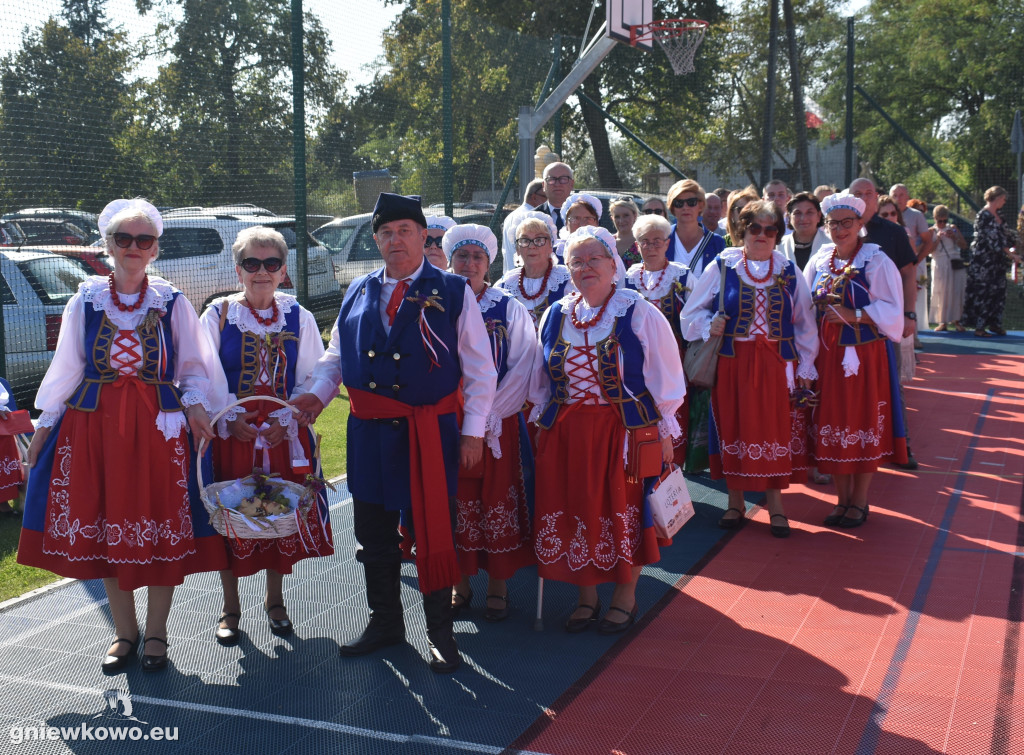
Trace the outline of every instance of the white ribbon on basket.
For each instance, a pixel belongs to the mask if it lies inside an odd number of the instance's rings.
[[[265,422],[256,428],[258,434],[253,447],[252,463],[254,467],[260,466],[264,473],[270,474],[270,446],[263,434],[272,427]],[[298,468],[309,467],[310,463],[298,437],[298,433],[293,431],[293,426],[286,425],[290,460],[292,469]],[[262,464],[257,464],[257,456],[258,452],[262,452]]]

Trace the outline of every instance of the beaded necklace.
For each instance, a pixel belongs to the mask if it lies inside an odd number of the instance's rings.
[[[646,271],[645,264],[642,264],[640,274],[640,286],[646,291],[650,292],[656,290],[660,285],[668,269],[668,264],[663,268],[654,283],[650,286],[646,285],[643,280],[643,276]]]
[[[584,322],[579,320],[577,316],[577,308],[582,300],[582,294],[578,295],[571,309],[571,322],[575,328],[584,332],[592,327],[600,321],[611,299],[614,295],[616,290],[616,284],[613,283],[611,291],[599,310],[595,316],[589,320]]]
[[[772,258],[768,258],[769,263],[767,272],[764,277],[760,278],[756,277],[751,270],[748,263],[748,259],[745,250],[744,250],[742,258],[745,272],[752,282],[759,284],[767,282],[772,276],[773,269]]]
[[[837,247],[833,249],[829,259],[829,271],[834,276],[839,276],[846,275],[851,269],[853,262],[863,243],[863,239],[858,239],[856,247],[844,266],[838,270],[835,266],[835,261],[837,257]]]
[[[143,280],[139,293],[137,302],[131,305],[125,304],[121,301],[115,286],[114,274],[112,271],[108,276],[108,284],[111,301],[119,311],[131,313],[141,308],[148,288],[148,276],[144,276]]]
[[[541,282],[538,292],[534,295],[528,295],[525,289],[523,282],[525,275],[525,266],[519,275],[518,286],[522,297],[528,301],[534,301],[547,292],[547,285],[553,270],[554,263],[549,260],[549,264]]]
[[[249,301],[243,297],[243,302],[257,322],[262,326],[267,327],[273,324],[276,320],[279,314],[278,306],[275,298],[272,302],[272,312],[269,318],[262,317]]]

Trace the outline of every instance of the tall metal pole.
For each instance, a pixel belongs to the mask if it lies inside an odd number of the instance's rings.
[[[453,213],[454,194],[453,189],[453,156],[452,67],[451,18],[451,0],[442,0],[442,99],[443,121],[442,127],[443,139],[443,189],[445,208],[445,214],[451,217]]]
[[[293,151],[294,201],[296,248],[296,267],[294,281],[298,301],[304,306],[309,306],[307,271],[307,243],[306,170],[304,92],[303,15],[302,0],[291,0],[291,37],[293,92]]]
[[[792,0],[783,0],[783,16],[786,28],[794,112],[794,120],[796,143],[796,162],[799,174],[799,185],[808,188],[812,186],[807,131],[806,114],[800,69],[799,53],[796,36],[794,14]]]
[[[553,151],[559,155],[559,160],[563,159],[562,150],[562,112],[560,108],[553,120]],[[553,63],[554,69],[553,73],[555,81],[560,78],[560,61],[562,48],[561,39],[561,34],[556,34],[554,43],[555,55]]]
[[[855,177],[853,132],[854,128],[853,120],[854,94],[854,53],[855,49],[854,36],[854,17],[847,17],[847,46],[846,79],[845,150],[845,186],[849,186]]]
[[[774,118],[776,79],[779,0],[772,0],[770,6],[769,48],[766,97],[761,151],[760,186],[766,185],[772,179],[772,149],[774,126]]]

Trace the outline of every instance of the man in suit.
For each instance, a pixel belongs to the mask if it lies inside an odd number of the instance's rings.
[[[358,656],[405,641],[405,629],[400,593],[400,572],[403,547],[402,525],[416,545],[415,558],[431,654],[430,667],[439,674],[457,670],[461,660],[453,634],[452,587],[460,578],[453,537],[454,500],[459,464],[468,469],[481,460],[487,416],[495,393],[496,377],[486,329],[475,298],[464,279],[424,263],[426,223],[418,198],[381,193],[372,217],[373,235],[385,263],[383,268],[354,280],[346,292],[328,349],[314,369],[311,391],[292,400],[307,422],[320,412],[340,382],[346,387],[351,407],[347,434],[348,485],[353,497],[354,531],[360,547],[356,555],[364,567],[370,619],[361,636],[339,648],[342,656]],[[460,387],[464,405],[461,429],[457,417]]]
[[[555,162],[544,167],[543,176],[547,202],[537,210],[545,212],[551,216],[555,222],[557,229],[561,230],[565,222],[561,209],[565,200],[574,191],[574,178],[572,169],[566,164],[561,162]]]

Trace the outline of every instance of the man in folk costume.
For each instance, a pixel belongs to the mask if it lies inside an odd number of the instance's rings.
[[[451,593],[460,576],[453,536],[453,513],[459,464],[468,469],[481,460],[486,421],[495,392],[496,376],[485,326],[471,289],[463,278],[439,270],[424,262],[426,223],[418,198],[381,193],[371,218],[375,239],[385,263],[383,268],[354,280],[347,291],[326,352],[315,369],[312,391],[293,401],[308,420],[317,415],[339,383],[345,384],[351,407],[348,425],[348,485],[353,495],[355,536],[360,546],[356,557],[364,566],[370,621],[361,636],[340,648],[342,656],[358,656],[405,641],[405,631],[400,592],[401,542],[400,523],[411,532],[416,544],[415,558],[426,618],[432,670],[441,673],[457,670],[461,661],[452,630]],[[457,418],[460,384],[464,411],[461,434]]]

